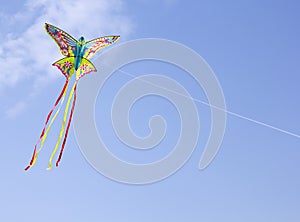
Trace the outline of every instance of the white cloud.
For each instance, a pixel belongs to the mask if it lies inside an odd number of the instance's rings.
[[[76,38],[78,38],[83,35],[87,40],[105,35],[121,35],[122,39],[132,31],[132,23],[129,17],[124,14],[123,10],[124,8],[122,0],[56,0],[28,0],[21,11],[9,16],[4,13],[0,13],[0,20],[5,23],[9,30],[13,30],[13,32],[7,33],[0,43],[0,93],[3,93],[7,87],[17,87],[24,79],[29,80],[32,84],[32,90],[27,97],[13,106],[6,110],[6,116],[9,118],[15,118],[18,114],[26,109],[26,104],[41,86],[48,83],[52,79],[60,77],[61,71],[50,65],[62,57],[55,43],[47,34],[44,29],[44,23],[49,23],[61,28]]]
[[[25,9],[11,16],[10,24],[17,25],[22,20],[24,24],[31,23],[20,33],[11,33],[6,35],[6,40],[0,43],[0,92],[4,87],[17,85],[24,78],[32,78],[33,82],[50,79],[54,77],[55,72],[60,73],[51,66],[51,64],[62,57],[56,45],[45,32],[44,27],[45,22],[52,24],[59,27],[77,38],[83,35],[87,40],[93,38],[99,37],[103,35],[118,34],[125,36],[132,30],[132,24],[129,18],[122,13],[123,6],[121,0],[87,0],[83,1],[79,0],[28,0],[25,5]],[[33,14],[38,15],[33,17]]]

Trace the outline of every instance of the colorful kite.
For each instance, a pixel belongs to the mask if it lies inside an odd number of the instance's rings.
[[[52,161],[62,140],[63,134],[64,136],[56,166],[58,166],[62,156],[67,138],[74,110],[76,99],[76,91],[78,80],[86,74],[97,71],[94,65],[88,60],[101,49],[112,44],[118,40],[121,36],[108,36],[102,37],[86,42],[83,36],[77,40],[62,30],[52,25],[46,23],[45,26],[46,31],[53,39],[57,43],[64,58],[59,60],[52,65],[55,66],[61,71],[66,78],[66,80],[62,90],[57,99],[53,107],[50,111],[46,119],[44,127],[36,144],[35,145],[33,154],[29,165],[24,169],[27,170],[33,166],[43,146],[51,126],[58,114],[65,98],[70,79],[74,73],[76,77],[75,82],[70,92],[65,109],[61,128],[58,139],[49,161],[48,170],[52,168]],[[68,120],[67,119],[72,98],[73,98],[72,105]],[[52,118],[51,117],[57,105],[58,107]],[[38,150],[37,149],[38,143],[40,146]],[[67,127],[65,127],[67,121]]]

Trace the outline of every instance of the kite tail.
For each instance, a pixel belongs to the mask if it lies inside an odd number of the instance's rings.
[[[68,123],[64,137],[64,138],[60,152],[58,159],[56,163],[56,167],[58,167],[58,165],[61,159],[64,149],[65,145],[68,135],[69,130],[72,120],[72,118],[75,106],[76,100],[76,91],[77,85],[75,82],[74,92],[74,96],[72,104],[72,108],[71,109],[69,118]]]
[[[34,147],[34,151],[29,165],[25,168],[26,171],[32,167],[35,163],[39,153],[40,152],[45,140],[50,128],[50,127],[54,121],[59,111],[65,96],[69,82],[67,78],[63,88],[54,105],[48,114],[45,122],[44,127],[41,133],[39,138]],[[62,99],[59,109],[56,112],[54,116],[50,122],[50,124],[47,129],[46,131],[46,128],[47,126],[51,116],[54,110],[58,104],[61,99]],[[42,141],[40,149],[37,151],[36,152],[37,145]]]
[[[49,162],[47,170],[50,170],[52,167],[52,161],[54,157],[55,153],[56,155],[57,150],[62,138],[65,127],[68,111],[69,111],[70,103],[74,93],[74,89],[76,88],[77,82],[78,81],[76,81],[73,86],[71,90],[71,92],[68,98],[68,99],[64,113],[63,120],[61,128],[59,135],[59,137],[57,141],[56,145],[53,151],[49,160]]]
[[[26,172],[30,167],[32,167],[33,166],[36,160],[37,155],[36,154],[36,147],[35,145],[34,150],[30,163],[25,169]]]
[[[68,91],[65,91],[61,100],[60,106],[58,108],[56,112],[52,118],[48,126],[47,127],[47,128],[44,135],[43,136],[41,141],[41,145],[38,151],[39,153],[40,151],[44,145],[44,143],[51,127],[57,116],[61,108],[66,95],[66,92]]]

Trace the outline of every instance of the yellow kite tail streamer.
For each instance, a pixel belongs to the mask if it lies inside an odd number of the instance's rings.
[[[38,145],[44,136],[46,128],[48,125],[48,121],[49,121],[52,114],[59,102],[65,95],[66,91],[69,81],[68,77],[66,80],[63,88],[54,105],[48,114],[45,122],[44,127],[38,140],[34,147],[34,151],[29,165],[25,168],[26,171],[32,167],[35,163],[38,156],[38,154],[40,150],[37,152],[36,153],[36,149]],[[60,105],[61,107],[62,103],[62,101]]]
[[[52,167],[52,161],[57,151],[59,145],[61,141],[64,131],[67,118],[67,116],[69,109],[72,97],[73,97],[75,86],[76,88],[77,81],[76,81],[73,86],[72,88],[69,96],[68,99],[64,113],[63,120],[61,128],[59,135],[59,137],[57,141],[56,145],[53,151],[49,160],[49,162],[47,170],[50,170]]]
[[[72,120],[72,118],[76,102],[76,92],[77,84],[74,89],[74,93],[73,98],[72,107],[70,113],[68,122],[64,137],[63,143],[62,144],[59,156],[56,163],[56,167],[58,167],[60,161],[62,157],[62,156],[65,146],[68,135],[68,134]]]
[[[50,121],[49,125],[48,125],[44,134],[41,140],[41,144],[40,147],[36,153],[36,157],[34,163],[33,161],[33,166],[35,162],[37,157],[38,157],[38,155],[42,149],[44,145],[46,138],[49,132],[52,125],[60,111],[61,108],[66,95],[67,90],[68,86],[69,85],[67,85],[62,97],[61,100],[60,104],[56,112]]]

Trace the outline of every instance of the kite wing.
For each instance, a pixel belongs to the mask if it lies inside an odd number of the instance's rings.
[[[61,59],[54,63],[53,62],[53,66],[56,66],[59,70],[60,68],[60,70],[67,79],[71,77],[74,72],[75,68],[74,67],[74,63],[75,57],[66,57],[62,59]]]
[[[77,40],[62,30],[52,25],[45,23],[45,27],[46,31],[53,39],[57,44],[59,47],[62,54],[62,55],[67,56],[74,56],[76,53],[76,46]]]
[[[85,75],[91,72],[95,72],[97,71],[95,67],[88,59],[82,58],[81,64],[78,70],[77,69],[76,78],[77,80],[84,76]]]
[[[61,108],[66,95],[70,77],[76,72],[76,79],[69,94],[63,117],[61,128],[57,142],[49,160],[49,164],[47,169],[51,169],[52,165],[52,161],[63,138],[60,152],[56,164],[57,167],[62,157],[71,123],[76,101],[76,92],[78,80],[85,75],[91,72],[95,72],[97,71],[94,65],[88,60],[101,49],[112,44],[118,40],[121,36],[106,36],[89,41],[86,43],[80,40],[78,41],[62,30],[52,25],[46,23],[45,26],[46,31],[56,43],[59,47],[64,58],[57,61],[52,65],[57,67],[66,77],[65,84],[53,107],[48,114],[44,127],[36,144],[34,150],[30,163],[25,169],[26,170],[32,167],[35,163],[40,151],[44,145],[45,140],[52,124],[56,118]],[[75,59],[77,65],[79,62],[79,68],[75,71]],[[77,47],[81,51],[77,53]],[[52,115],[55,109],[56,109],[55,115]],[[40,148],[36,147],[40,144]],[[69,110],[71,106],[71,112]]]
[[[90,58],[101,49],[112,44],[117,41],[120,37],[121,36],[106,36],[91,40],[86,43],[86,48],[83,57],[88,59]]]

